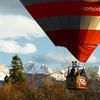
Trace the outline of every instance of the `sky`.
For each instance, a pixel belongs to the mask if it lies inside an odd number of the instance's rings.
[[[8,66],[9,65],[11,64],[12,56],[16,55],[17,54],[21,59],[24,65],[27,61],[32,61],[39,65],[44,64],[54,69],[55,69],[62,66],[68,66],[71,64],[72,60],[76,60],[72,55],[66,48],[60,47],[56,47],[46,35],[44,32],[35,21],[27,11],[24,7],[19,0],[9,0],[9,3],[8,0],[0,0],[0,63],[1,63]],[[100,44],[93,53],[88,60],[86,64],[96,65],[100,65]]]

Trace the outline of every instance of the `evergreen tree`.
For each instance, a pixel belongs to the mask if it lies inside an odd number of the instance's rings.
[[[25,82],[26,81],[23,71],[23,64],[21,60],[18,56],[19,55],[16,55],[12,57],[11,66],[12,67],[9,71],[10,76],[9,74],[9,80],[11,80],[11,83],[16,84],[21,84]],[[6,75],[5,81],[8,81],[8,77]]]

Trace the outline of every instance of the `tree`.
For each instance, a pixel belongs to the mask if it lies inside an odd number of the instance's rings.
[[[16,84],[21,84],[25,82],[26,82],[26,81],[23,71],[23,64],[21,60],[18,56],[19,55],[16,55],[12,57],[11,66],[12,67],[9,71],[9,81],[10,79],[11,83]],[[6,75],[5,80],[8,81],[8,77]]]

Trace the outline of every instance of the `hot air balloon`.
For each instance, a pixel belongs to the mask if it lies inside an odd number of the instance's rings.
[[[55,46],[59,46],[67,48],[70,52],[78,61],[82,62],[86,62],[98,45],[100,41],[100,31],[99,27],[100,23],[99,19],[100,17],[100,0],[20,0],[27,10],[31,15],[44,31],[54,44]]]
[[[56,46],[61,46],[66,47],[77,60],[81,62],[86,62],[99,43],[100,41],[100,29],[98,28],[100,15],[100,0],[20,0],[25,7],[31,15],[36,21],[44,31],[54,44]]]

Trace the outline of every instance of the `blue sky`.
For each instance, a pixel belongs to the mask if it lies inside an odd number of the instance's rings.
[[[9,3],[8,0],[0,0],[0,62],[6,65],[10,65],[11,64],[12,56],[14,56],[16,53],[22,60],[22,61],[24,65],[27,61],[31,60],[37,64],[44,64],[54,69],[55,69],[64,64],[66,65],[70,65],[72,60],[76,60],[67,49],[60,47],[55,47],[53,43],[50,40],[39,26],[34,20],[29,13],[28,13],[19,0],[9,0]],[[95,51],[93,53],[89,59],[86,64],[96,65],[100,65],[100,44]]]

